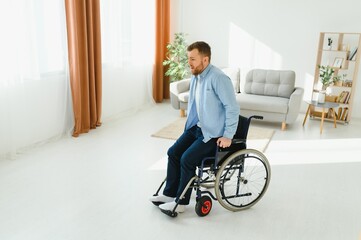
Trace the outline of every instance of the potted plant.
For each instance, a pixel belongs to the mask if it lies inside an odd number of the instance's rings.
[[[328,86],[330,86],[334,81],[333,77],[332,77],[334,73],[334,69],[332,67],[328,66],[326,66],[318,65],[318,66],[320,70],[320,78],[322,85],[322,90],[326,90]]]
[[[333,77],[334,83],[335,85],[341,87],[343,86],[346,79],[347,74],[341,74],[343,75],[338,75]]]
[[[164,66],[168,66],[168,70],[165,72],[165,76],[170,76],[170,80],[171,82],[176,81],[183,79],[188,76],[189,76],[189,70],[187,52],[187,47],[188,47],[184,33],[175,33],[175,38],[173,42],[174,43],[168,43],[166,47],[167,47],[167,56],[163,63]]]
[[[318,96],[318,102],[320,103],[324,103],[325,101],[326,95],[326,91],[327,87],[333,84],[334,80],[333,78],[334,70],[332,67],[328,66],[318,65],[318,67],[320,70],[320,78],[322,85],[322,90],[319,91]]]

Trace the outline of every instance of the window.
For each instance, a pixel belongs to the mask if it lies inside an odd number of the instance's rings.
[[[144,0],[104,0],[100,1],[101,7],[102,55],[103,66],[109,66],[122,67],[130,65],[148,64],[152,64],[154,60],[154,19],[155,5],[154,1]]]
[[[0,41],[0,50],[2,54],[0,56],[0,65],[6,66],[3,81],[6,81],[8,85],[12,80],[39,79],[45,74],[64,72],[67,61],[65,52],[66,44],[64,36],[65,32],[65,14],[63,1],[31,0],[18,0],[6,2],[6,6],[0,7],[0,24],[2,31],[2,37]]]

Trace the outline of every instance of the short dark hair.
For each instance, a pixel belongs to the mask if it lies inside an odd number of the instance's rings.
[[[187,51],[192,51],[193,49],[197,49],[199,52],[201,54],[209,57],[209,63],[211,59],[211,47],[205,42],[201,41],[197,41],[188,46]]]

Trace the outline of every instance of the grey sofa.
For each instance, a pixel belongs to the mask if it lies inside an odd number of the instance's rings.
[[[304,91],[303,88],[295,87],[295,72],[288,70],[276,70],[254,69],[248,72],[243,82],[241,81],[239,68],[224,68],[223,70],[231,79],[234,87],[237,101],[240,106],[240,111],[243,116],[259,115],[263,116],[265,121],[278,122],[282,123],[282,130],[286,129],[286,125],[294,123],[298,115],[302,101]],[[170,90],[171,103],[174,108],[181,110],[181,116],[185,116],[185,112],[187,108],[189,89],[190,79],[185,79],[180,81],[171,83]]]

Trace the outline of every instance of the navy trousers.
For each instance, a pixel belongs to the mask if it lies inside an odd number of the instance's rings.
[[[215,156],[217,139],[212,139],[205,143],[203,141],[203,135],[200,128],[197,125],[183,132],[180,137],[168,151],[168,161],[166,185],[163,194],[170,197],[175,197],[177,201],[190,180],[195,174],[196,167],[201,165],[202,159],[206,157],[211,157]],[[189,205],[192,188],[189,188],[183,199],[180,200],[179,204]]]

